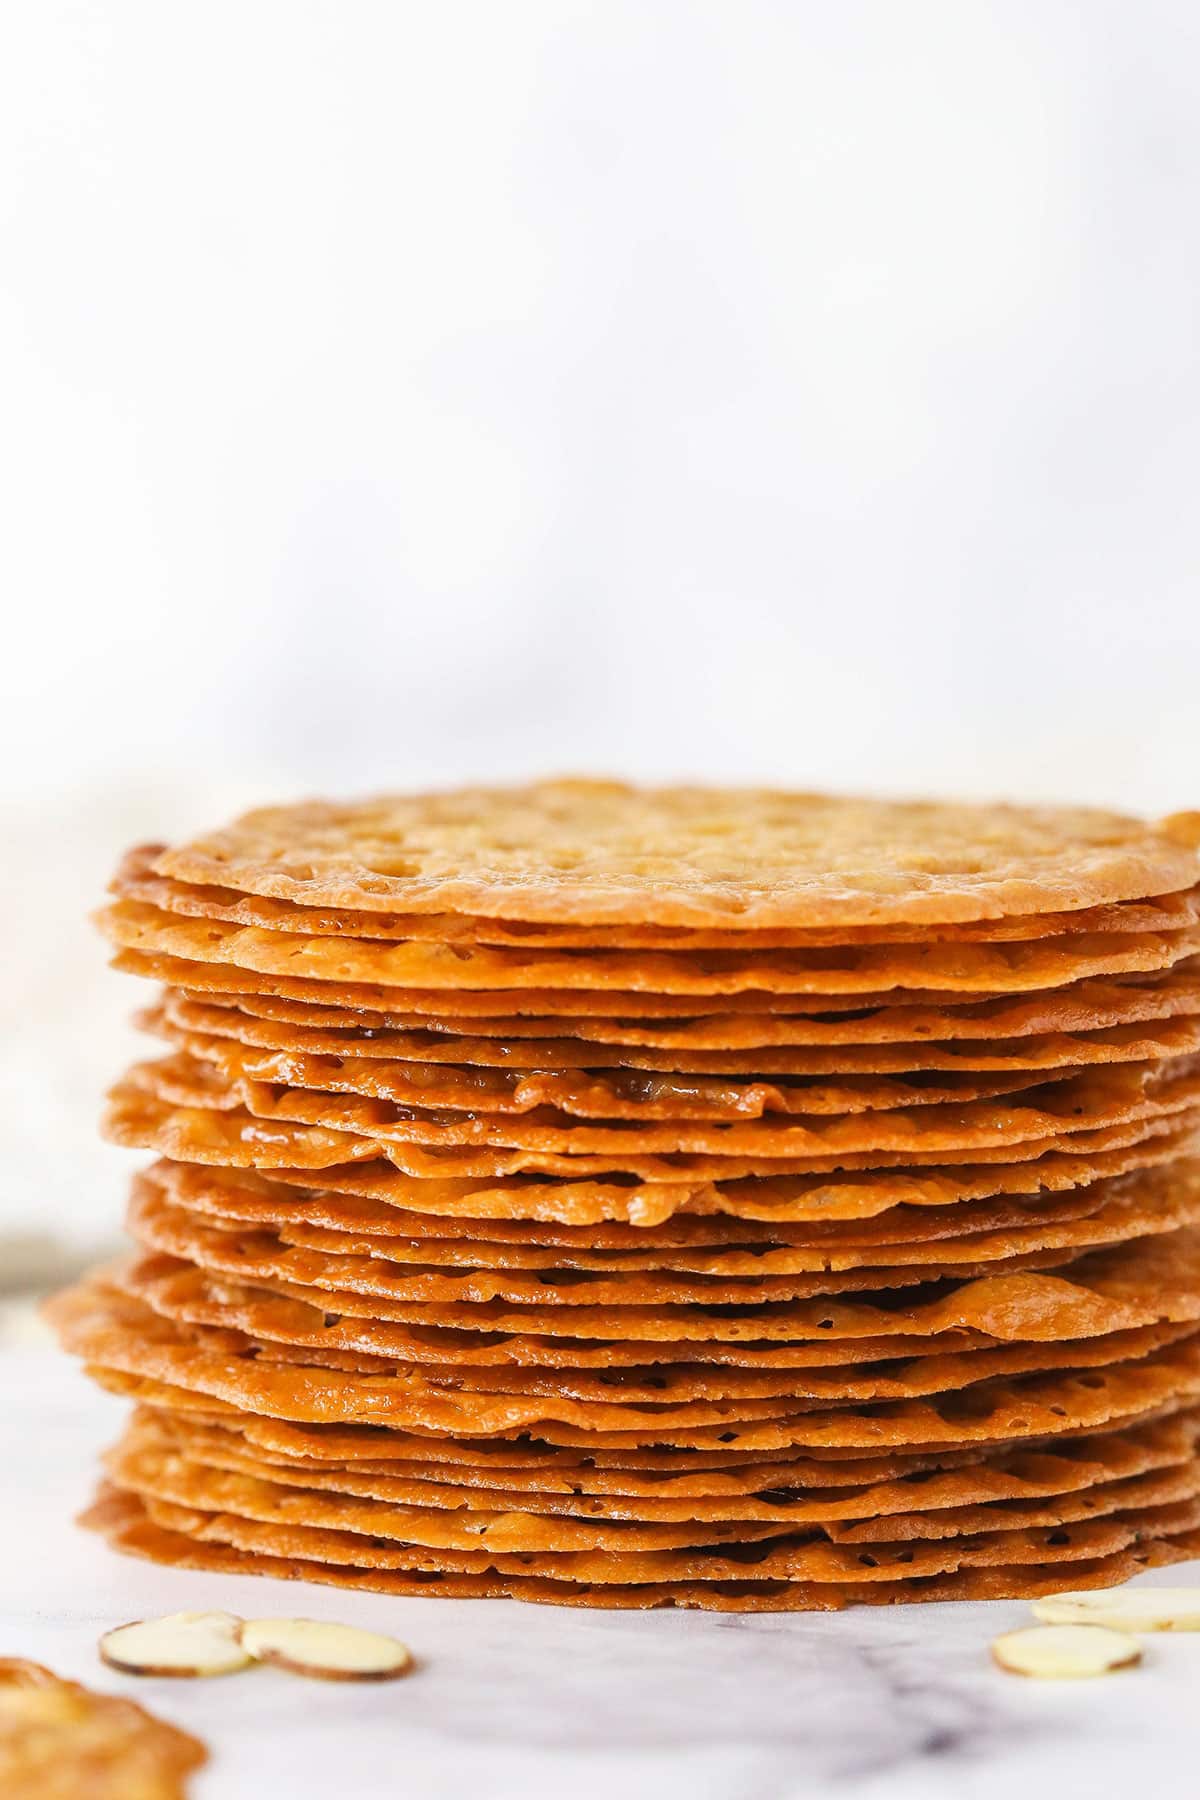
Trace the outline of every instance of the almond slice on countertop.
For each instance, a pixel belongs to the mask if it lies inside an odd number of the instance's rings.
[[[406,1645],[389,1636],[339,1624],[300,1619],[259,1619],[242,1622],[239,1635],[241,1646],[256,1659],[311,1677],[330,1680],[389,1680],[408,1674],[414,1661]]]
[[[1141,1660],[1141,1650],[1135,1639],[1123,1633],[1094,1624],[1060,1624],[1023,1628],[997,1637],[991,1644],[992,1657],[1000,1667],[1011,1673],[1042,1679],[1067,1679],[1092,1677],[1135,1665]]]
[[[107,1631],[99,1641],[99,1656],[108,1665],[128,1674],[179,1677],[215,1676],[234,1672],[250,1666],[254,1659],[237,1639],[241,1621],[234,1615],[219,1611],[182,1612],[154,1619],[134,1622]]]
[[[1051,1624],[1092,1624],[1129,1632],[1200,1631],[1200,1587],[1188,1588],[1163,1586],[1060,1593],[1035,1601],[1032,1609],[1038,1619]]]

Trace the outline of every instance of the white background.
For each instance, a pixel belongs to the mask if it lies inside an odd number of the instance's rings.
[[[202,7],[149,0],[10,0],[0,19],[0,694],[6,1026],[0,1223],[97,1242],[116,1221],[122,1159],[92,1142],[98,1091],[131,1046],[117,1023],[135,997],[110,975],[83,918],[124,842],[190,830],[256,799],[545,770],[584,769],[1107,801],[1158,811],[1200,803],[1196,709],[1200,439],[1200,11],[1186,0],[888,0],[544,0],[208,0]]]

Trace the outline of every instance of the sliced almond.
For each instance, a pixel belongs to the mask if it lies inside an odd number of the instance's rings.
[[[237,1641],[241,1620],[228,1612],[210,1611],[206,1612],[182,1612],[150,1620],[132,1622],[105,1633],[98,1642],[101,1659],[110,1666],[129,1674],[180,1677],[214,1676],[234,1672],[250,1665],[254,1659]]]
[[[1060,1624],[1024,1628],[996,1637],[991,1646],[993,1658],[1000,1667],[1015,1674],[1044,1679],[1070,1679],[1092,1677],[1137,1664],[1141,1658],[1141,1649],[1135,1639],[1123,1633],[1092,1624]]]
[[[414,1664],[407,1646],[392,1637],[344,1625],[301,1619],[260,1619],[242,1622],[239,1635],[241,1645],[254,1658],[311,1677],[330,1680],[387,1680],[406,1675]]]
[[[1061,1593],[1036,1601],[1032,1610],[1041,1621],[1054,1624],[1086,1623],[1110,1627],[1127,1632],[1200,1631],[1200,1587],[1131,1587],[1123,1589]]]

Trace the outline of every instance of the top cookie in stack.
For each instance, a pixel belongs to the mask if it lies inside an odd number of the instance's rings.
[[[160,1157],[135,1183],[129,1222],[140,1252],[53,1303],[61,1334],[101,1381],[139,1403],[90,1519],[121,1547],[173,1563],[291,1575],[404,1593],[496,1594],[590,1605],[795,1609],[1093,1586],[1200,1549],[1200,820],[1190,814],[1156,825],[1098,811],[851,801],[808,795],[563,783],[270,809],[179,849],[143,848],[124,859],[102,920],[120,967],[166,984],[141,1020],[168,1050],[129,1071],[110,1099],[108,1134]]]

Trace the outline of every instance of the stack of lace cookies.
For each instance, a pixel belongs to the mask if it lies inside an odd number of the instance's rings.
[[[140,1018],[163,1052],[129,1071],[111,1094],[107,1135],[158,1157],[134,1179],[128,1226],[138,1249],[51,1303],[58,1332],[99,1383],[136,1403],[87,1521],[122,1550],[176,1566],[292,1577],[402,1595],[501,1596],[589,1606],[794,1610],[1097,1587],[1200,1550],[1200,815],[1150,823],[1093,811],[860,802],[801,794],[562,783],[261,810],[181,848],[135,850],[120,867],[102,923],[123,969],[164,985]]]

